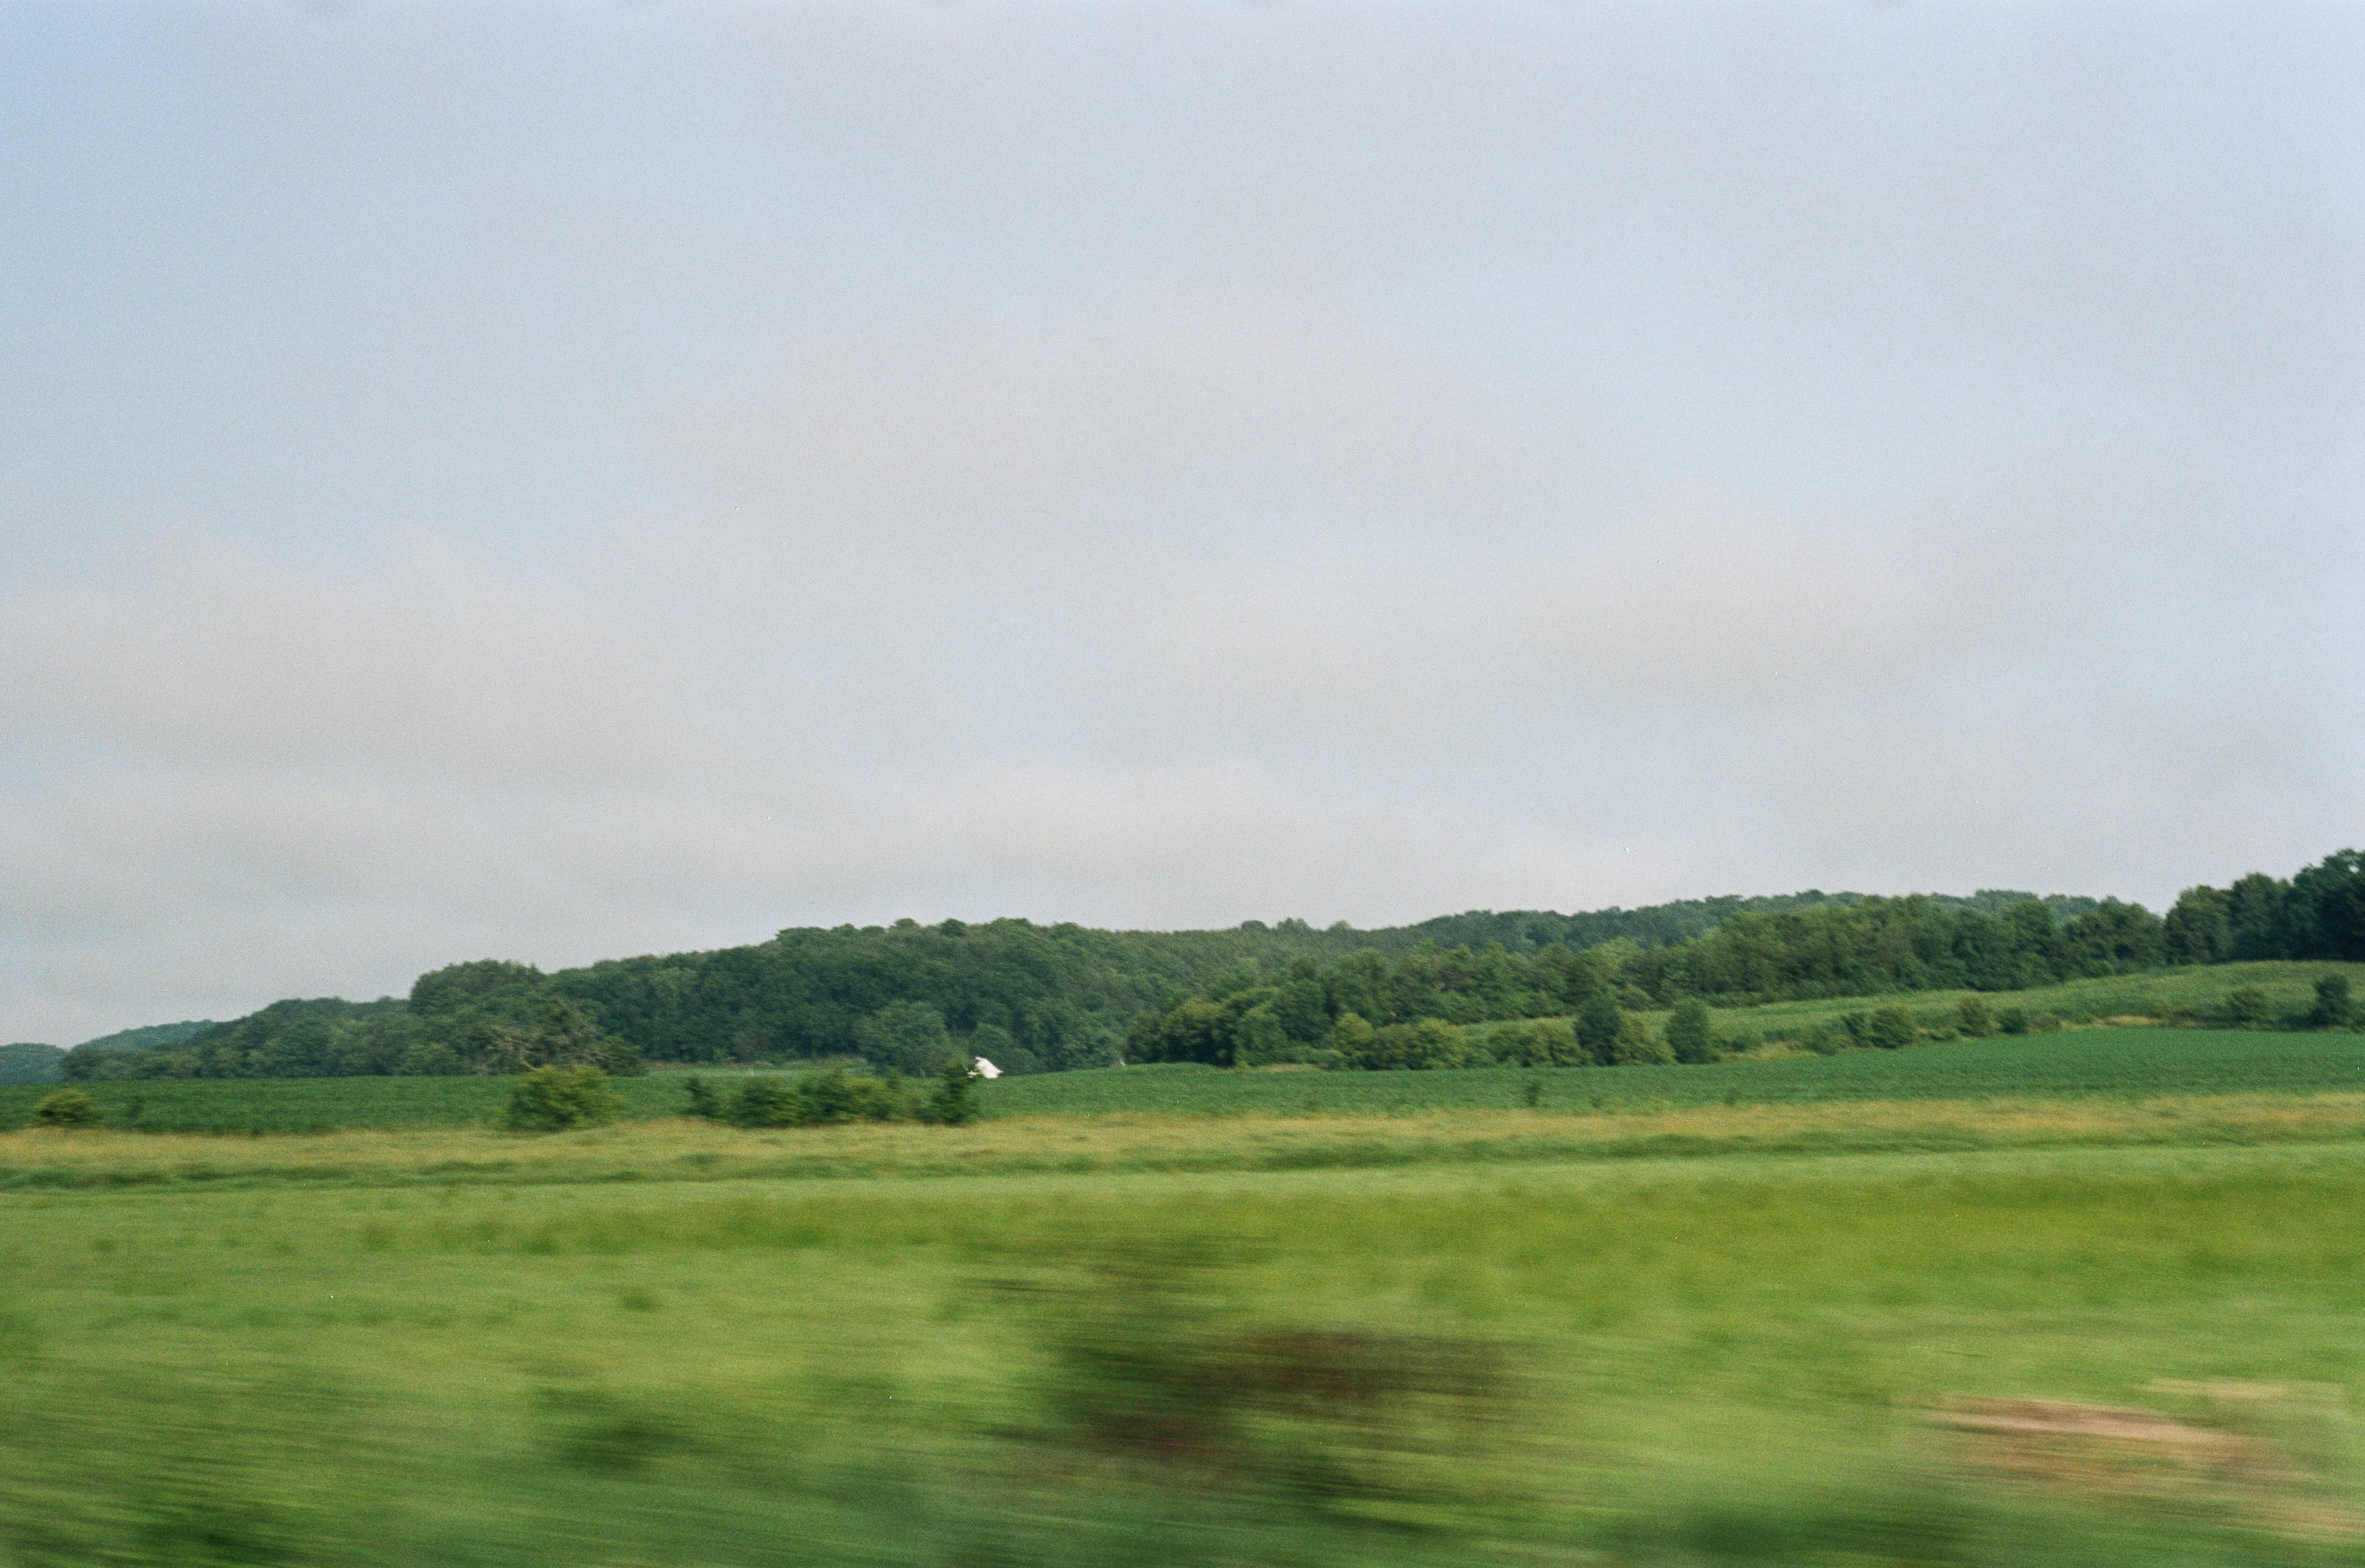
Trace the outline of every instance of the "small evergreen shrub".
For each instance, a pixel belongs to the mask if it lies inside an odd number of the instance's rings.
[[[881,1079],[851,1074],[838,1067],[796,1078],[766,1076],[747,1079],[729,1103],[727,1119],[739,1126],[752,1127],[811,1126],[863,1120],[879,1121],[913,1120],[918,1114],[918,1103],[899,1079]],[[964,1073],[970,1070],[967,1062],[960,1062]]]
[[[1913,1045],[1919,1030],[1913,1014],[1906,1006],[1891,1003],[1872,1010],[1866,1019],[1860,1036],[1866,1044],[1880,1049],[1899,1049]]]
[[[1664,1037],[1676,1061],[1685,1064],[1700,1064],[1715,1060],[1718,1055],[1709,1009],[1698,999],[1687,999],[1675,1007],[1664,1027]]]
[[[622,1114],[623,1103],[609,1085],[606,1074],[593,1065],[573,1067],[543,1067],[523,1073],[513,1086],[503,1120],[510,1129],[527,1131],[554,1131],[608,1123]]]
[[[91,1128],[104,1126],[104,1116],[96,1103],[79,1090],[66,1088],[52,1092],[37,1103],[31,1114],[32,1122],[40,1126],[65,1128]]]
[[[2272,1005],[2264,991],[2257,986],[2246,986],[2228,991],[2222,1002],[2222,1017],[2231,1026],[2240,1028],[2262,1028],[2270,1021]]]

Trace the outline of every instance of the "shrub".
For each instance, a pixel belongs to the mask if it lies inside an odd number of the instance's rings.
[[[1709,1013],[1705,1003],[1696,999],[1686,999],[1674,1009],[1664,1026],[1665,1041],[1676,1061],[1686,1064],[1706,1063],[1716,1059],[1717,1054]]]
[[[712,1121],[723,1119],[724,1110],[721,1098],[701,1075],[690,1074],[683,1084],[689,1103],[687,1113],[691,1117]]]
[[[2307,1021],[2318,1029],[2345,1027],[2354,1021],[2356,1014],[2349,980],[2346,975],[2335,972],[2320,976],[2315,983],[2315,1002]]]
[[[855,1025],[852,1032],[857,1051],[872,1063],[904,1073],[933,1073],[955,1052],[944,1018],[936,1009],[911,1000],[896,1000]]]
[[[1975,994],[1963,996],[1956,1004],[1955,1011],[1955,1026],[1962,1036],[1969,1038],[1984,1038],[1995,1033],[1996,1025],[1986,1000]]]
[[[1505,1025],[1495,1030],[1492,1038],[1496,1057],[1505,1064],[1531,1068],[1582,1065],[1586,1058],[1577,1045],[1575,1034],[1568,1020],[1543,1019]]]
[[[1919,1034],[1913,1013],[1904,1005],[1891,1003],[1874,1009],[1866,1017],[1861,1036],[1866,1043],[1881,1049],[1898,1049],[1911,1046]]]
[[[623,1102],[610,1087],[606,1074],[593,1065],[572,1067],[543,1067],[523,1073],[513,1086],[504,1116],[505,1125],[515,1130],[551,1131],[603,1124],[615,1119],[623,1110]]]
[[[859,1120],[887,1121],[910,1119],[917,1114],[917,1104],[900,1081],[852,1075],[840,1067],[798,1078],[765,1076],[747,1079],[729,1103],[728,1119],[738,1125],[752,1127],[830,1125]],[[956,1058],[947,1063],[946,1070],[971,1071],[968,1063]]]
[[[1597,993],[1584,1005],[1574,1021],[1575,1036],[1587,1060],[1606,1066],[1616,1059],[1616,1045],[1622,1025],[1623,1014],[1616,1001],[1607,991]]]
[[[2061,1031],[2063,1025],[2062,1017],[2050,1013],[2039,1012],[2029,1015],[2027,1028],[2030,1033],[2043,1034]]]
[[[1339,1029],[1334,1030],[1333,1042],[1340,1050],[1344,1065],[1370,1070],[1398,1069],[1426,1070],[1452,1068],[1462,1065],[1465,1056],[1459,1030],[1439,1020],[1428,1019],[1371,1030],[1368,1035],[1346,1029],[1344,1017]]]
[[[2021,1007],[2012,1006],[1999,1010],[1994,1016],[1998,1031],[2005,1036],[2018,1036],[2029,1033],[2030,1024],[2028,1013]]]
[[[67,1088],[54,1091],[37,1103],[31,1114],[32,1122],[42,1126],[69,1128],[96,1127],[103,1125],[104,1117],[98,1106],[80,1090]]]
[[[975,1118],[978,1113],[974,1091],[977,1074],[972,1062],[957,1058],[945,1061],[937,1075],[936,1086],[931,1096],[928,1109],[931,1119],[947,1126],[964,1125]]]
[[[1630,1014],[1625,1015],[1612,1047],[1613,1059],[1618,1065],[1666,1065],[1676,1061],[1675,1055],[1665,1040],[1653,1033],[1641,1015]]]
[[[2264,990],[2255,986],[2245,986],[2230,991],[2225,995],[2221,1005],[2222,1018],[2231,1026],[2241,1028],[2262,1028],[2271,1017],[2270,1002]]]

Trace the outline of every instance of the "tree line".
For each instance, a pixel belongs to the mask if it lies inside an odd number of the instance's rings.
[[[67,1078],[495,1073],[582,1066],[627,1074],[648,1061],[709,1063],[855,1058],[919,1078],[950,1057],[986,1057],[1009,1072],[1056,1070],[1129,1060],[1257,1061],[1331,1048],[1330,1033],[1350,1014],[1373,1029],[1380,1052],[1431,1050],[1387,1030],[1576,1017],[1597,996],[1630,1013],[1694,999],[1721,1004],[1945,989],[2010,990],[2080,976],[2247,958],[2365,958],[2365,857],[2346,850],[2287,880],[2253,875],[2225,889],[2188,889],[2164,920],[2132,903],[1988,890],[1967,898],[1804,893],[1767,899],[1720,899],[1578,914],[1475,912],[1385,931],[1251,921],[1221,932],[1116,932],[1012,920],[786,929],[766,943],[721,950],[616,959],[555,972],[486,958],[422,974],[405,998],[289,1000],[144,1051],[76,1049],[62,1064]]]

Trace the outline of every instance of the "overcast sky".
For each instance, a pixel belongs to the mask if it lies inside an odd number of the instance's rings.
[[[0,1038],[56,1040],[304,995],[399,992],[422,968],[483,955],[543,963],[761,939],[785,924],[1003,915],[1156,927],[1284,917],[1385,924],[1474,907],[1587,908],[1729,891],[2037,889],[2143,898],[2365,842],[2365,8],[2243,6],[1461,5],[155,5],[11,6],[0,32]]]

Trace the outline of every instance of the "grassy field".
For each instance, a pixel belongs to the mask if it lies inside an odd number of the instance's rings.
[[[2099,1027],[2047,1035],[1945,1042],[1903,1051],[1732,1061],[1701,1066],[1545,1070],[1488,1069],[1432,1072],[1233,1071],[1185,1067],[1104,1070],[1003,1080],[980,1088],[986,1116],[1100,1115],[1116,1113],[1215,1115],[1361,1115],[1527,1107],[1531,1085],[1540,1108],[1569,1113],[1728,1104],[1810,1104],[1829,1102],[2099,1097],[2365,1091],[2365,1035]],[[286,1132],[495,1125],[510,1092],[507,1079],[466,1077],[118,1082],[84,1085],[112,1125],[152,1131]],[[633,1118],[678,1116],[687,1103],[681,1074],[667,1072],[616,1081]],[[0,1130],[23,1125],[46,1088],[0,1087]]]
[[[684,1120],[678,1074],[623,1081],[632,1119],[590,1132],[524,1137],[492,1127],[509,1083],[488,1078],[163,1082],[93,1086],[123,1131],[0,1130],[0,1568],[107,1564],[739,1565],[1688,1565],[2255,1566],[2365,1562],[2365,1446],[2348,1417],[2365,1373],[2365,1036],[2106,1027],[1873,1053],[1666,1068],[1384,1073],[1122,1070],[997,1081],[979,1124],[742,1130]],[[6,1090],[0,1124],[19,1123],[39,1091]]]
[[[925,1139],[924,1128],[833,1129],[766,1140],[706,1127],[651,1126],[527,1141],[469,1131],[262,1139],[16,1133],[6,1149],[65,1144],[99,1167],[174,1147],[222,1166],[212,1184],[11,1193],[0,1244],[0,1562],[579,1564],[2335,1563],[2358,1561],[2359,1451],[2340,1411],[2365,1378],[2365,1102],[2315,1101],[2310,1142],[2245,1148],[2148,1142],[2134,1106],[2023,1107],[2023,1117],[2085,1118],[2077,1147],[1774,1155],[1745,1147],[1752,1135],[1945,1115],[1940,1105],[1724,1108],[1691,1113],[1694,1158],[1490,1162],[1469,1155],[1475,1130],[1377,1117],[1354,1136],[1411,1140],[1416,1158],[1336,1168],[929,1173],[948,1136],[1007,1153],[1061,1137],[1093,1155],[1204,1148],[1204,1123],[1006,1122]],[[472,1144],[519,1148],[565,1168],[507,1182],[448,1168]],[[798,1179],[735,1177],[727,1167],[802,1143],[843,1157]],[[1217,1134],[1337,1137],[1338,1124],[1248,1121]],[[290,1146],[362,1168],[332,1182],[289,1168]],[[1620,1122],[1509,1115],[1506,1138]],[[2252,1102],[2261,1123],[2297,1103]]]

